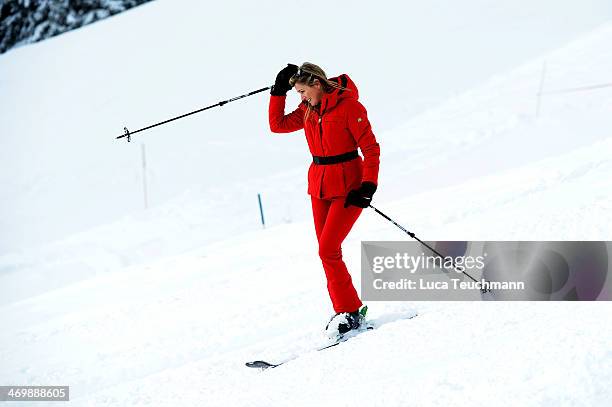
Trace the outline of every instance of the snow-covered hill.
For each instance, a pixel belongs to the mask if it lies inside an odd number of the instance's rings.
[[[0,258],[0,384],[71,385],[71,405],[124,405],[371,406],[408,405],[606,406],[612,397],[609,383],[612,376],[611,303],[480,303],[370,302],[370,318],[388,323],[324,353],[305,351],[319,342],[331,310],[305,193],[306,156],[301,136],[282,139],[265,130],[265,100],[252,102],[239,108],[262,119],[252,142],[242,136],[239,147],[224,135],[206,143],[206,158],[215,161],[215,151],[227,147],[244,160],[244,168],[201,173],[213,178],[143,212],[135,211],[137,199],[126,205],[125,216],[81,232],[35,248],[8,252]],[[612,214],[612,87],[557,93],[552,91],[610,83],[612,24],[605,24],[552,52],[544,53],[398,125],[376,132],[382,147],[380,187],[374,203],[425,240],[611,240]],[[112,204],[120,208],[127,192],[137,188],[139,144],[101,147],[118,116],[115,104],[128,108],[128,101],[100,101],[100,127],[90,139],[70,130],[63,140],[77,151],[97,148],[114,153],[100,157],[60,154],[64,147],[25,131],[23,139],[2,138],[2,142],[22,152],[41,143],[52,151],[54,159],[33,148],[32,162],[41,159],[40,169],[8,159],[9,167],[25,170],[10,183],[2,177],[5,197],[16,192],[16,199],[2,202],[3,210],[18,210],[18,204],[54,186],[70,195],[71,187],[108,181],[117,187]],[[343,245],[344,257],[359,285],[360,240],[400,240],[407,237],[373,212],[365,212]],[[196,140],[187,134],[202,125],[179,124],[171,130],[150,134],[151,139],[175,136],[177,151],[161,155],[161,143],[151,153],[185,169],[205,153],[193,152],[181,161],[186,149],[179,144]],[[246,360],[279,358],[299,352],[304,355],[277,369],[261,372],[244,367]],[[232,122],[240,109],[227,106],[205,121]],[[139,9],[145,19],[170,10],[159,0]],[[256,193],[262,194],[270,226],[260,228]],[[12,134],[42,124],[7,121]],[[248,83],[237,78],[223,92],[240,93]],[[5,73],[28,66],[0,58]],[[93,86],[87,93],[79,87],[89,83],[83,80],[70,89],[73,95],[103,91]],[[133,110],[144,124],[149,113],[164,113],[150,104],[150,112]],[[256,151],[264,168],[250,168],[249,155]],[[28,61],[52,50],[42,43],[36,54],[22,56]],[[52,95],[42,91],[33,107],[47,104]],[[90,30],[119,38],[123,33],[103,31],[105,22]],[[105,162],[112,155],[117,171],[107,175]],[[65,175],[77,168],[84,170],[66,183]],[[12,94],[21,99],[30,91],[11,88]],[[101,84],[117,87],[110,72]],[[120,31],[122,16],[107,25]],[[62,119],[49,115],[42,121],[57,124]],[[400,318],[415,311],[420,315],[408,321]],[[254,67],[254,76],[270,69]],[[33,206],[15,217],[34,213]],[[127,173],[131,183],[119,186]],[[239,178],[246,171],[252,178]]]
[[[544,60],[546,64],[543,89],[548,92],[608,82],[611,54],[603,51],[611,31],[609,24],[565,47],[523,65],[410,120],[406,124],[379,134],[382,147],[381,183],[375,202],[428,239],[517,240],[609,239],[608,226],[611,220],[608,181],[612,95],[610,88],[541,95],[539,116],[537,107]],[[7,290],[0,303],[6,303],[102,273],[199,248],[211,243],[261,229],[256,193],[261,193],[268,226],[297,222],[311,223],[309,202],[306,195],[305,173],[308,159],[304,158],[298,167],[288,164],[283,172],[248,179],[211,187],[192,187],[163,204],[125,216],[120,220],[42,246],[0,256],[0,272]],[[373,215],[361,219],[357,226],[368,223],[367,240],[402,238]],[[282,138],[268,133],[260,138],[282,143]],[[222,174],[231,180],[239,175],[231,170]],[[110,205],[122,205],[123,197],[108,201]],[[119,153],[133,146],[121,144],[115,147]],[[502,214],[515,212],[512,224]],[[26,275],[31,284],[21,284]]]
[[[278,70],[287,63],[308,60],[321,64],[331,75],[346,71],[356,81],[377,135],[403,125],[409,118],[482,83],[493,74],[507,71],[562,45],[582,33],[612,18],[612,4],[607,0],[585,0],[579,4],[552,0],[493,3],[483,0],[386,3],[386,7],[373,7],[369,1],[358,1],[341,7],[343,24],[329,24],[326,19],[313,18],[307,27],[314,32],[325,32],[325,42],[300,40],[305,24],[295,18],[291,5],[279,0],[259,5],[245,0],[214,5],[194,0],[156,0],[86,27],[0,55],[0,163],[0,254],[27,250],[130,216],[154,221],[160,217],[144,215],[141,144],[145,144],[149,208],[158,207],[183,194],[192,194],[207,202],[206,207],[178,214],[200,236],[210,234],[222,237],[259,228],[256,192],[266,193],[264,178],[295,173],[294,183],[278,182],[284,189],[280,195],[262,195],[269,225],[306,218],[309,208],[303,204],[302,173],[310,160],[301,135],[270,135],[267,120],[267,98],[264,93],[137,135],[131,145],[114,139],[126,126],[132,130],[271,84]],[[524,109],[533,113],[541,69],[533,69],[523,87]],[[239,228],[199,228],[212,219],[239,220]],[[439,139],[445,151],[455,151],[455,144],[445,146],[445,140],[464,138],[438,132],[426,135],[429,143]],[[546,89],[572,85],[551,80],[560,67],[550,66]],[[403,134],[404,148],[413,146],[419,134]],[[328,9],[327,2],[311,2],[312,9]],[[383,155],[394,151],[383,144]],[[291,104],[298,104],[296,94],[291,94]],[[251,214],[242,219],[237,213]]]

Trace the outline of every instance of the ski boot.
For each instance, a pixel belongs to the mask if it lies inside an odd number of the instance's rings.
[[[335,314],[328,323],[325,330],[329,338],[337,338],[352,330],[359,329],[365,320],[365,316],[367,312],[367,305],[358,310],[353,312],[344,312]]]

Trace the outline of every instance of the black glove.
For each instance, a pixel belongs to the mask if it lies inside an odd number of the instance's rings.
[[[290,78],[298,72],[298,66],[293,64],[288,64],[287,67],[283,68],[277,75],[275,83],[272,87],[270,94],[274,96],[286,96],[287,91],[289,91],[292,87],[289,83]]]
[[[368,181],[364,181],[358,189],[351,190],[347,195],[345,200],[344,207],[346,208],[350,205],[362,208],[367,208],[370,204],[373,195],[377,188],[377,185]]]

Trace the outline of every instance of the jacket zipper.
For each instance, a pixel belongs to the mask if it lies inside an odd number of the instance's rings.
[[[321,150],[323,154],[324,155],[326,154],[325,153],[323,145],[323,135],[322,122],[322,118],[326,108],[321,110],[321,112],[318,116],[318,120],[319,130],[320,140]],[[323,198],[323,180],[325,172],[325,166],[323,166],[323,171],[322,171],[320,183],[319,198]],[[326,107],[327,105],[327,100],[326,102]]]
[[[321,150],[323,153],[324,156],[325,154],[323,146],[323,140],[322,119],[322,114],[320,114],[318,120],[320,139]],[[323,181],[325,170],[325,166],[323,166],[323,170],[321,176],[320,185],[319,198],[323,198],[323,192],[322,194],[323,188]]]
[[[323,108],[322,109],[318,119],[319,129],[320,139],[321,149],[324,156],[325,154],[323,143],[323,135],[322,122],[322,118],[325,113],[327,105],[327,99],[325,102],[325,107]]]

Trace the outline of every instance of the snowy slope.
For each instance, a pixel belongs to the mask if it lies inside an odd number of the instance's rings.
[[[248,180],[237,177],[249,167],[227,169],[227,180],[184,189],[192,182],[176,182],[179,194],[142,212],[136,210],[138,198],[126,204],[125,193],[138,189],[138,166],[139,144],[105,146],[111,125],[131,103],[123,99],[99,100],[100,127],[87,140],[71,130],[63,140],[75,150],[55,145],[50,133],[40,140],[32,132],[53,122],[60,129],[61,117],[51,110],[41,121],[4,119],[25,116],[19,106],[2,105],[2,125],[24,138],[1,137],[3,158],[16,177],[2,176],[4,194],[3,211],[31,222],[24,230],[36,231],[32,208],[17,209],[22,202],[45,197],[54,187],[77,201],[76,208],[89,198],[95,203],[78,214],[85,218],[108,203],[85,184],[116,193],[110,205],[126,209],[122,218],[101,213],[93,227],[34,248],[6,252],[0,259],[0,384],[71,385],[71,405],[84,406],[222,406],[315,405],[330,406],[449,405],[606,406],[612,398],[611,304],[607,303],[476,303],[370,302],[370,318],[388,323],[327,352],[310,352],[280,368],[262,372],[245,368],[245,360],[281,358],[319,343],[331,309],[319,260],[305,192],[306,155],[301,135],[290,139],[271,136],[265,128],[265,99],[243,107],[261,120],[259,137],[249,143],[246,134],[238,153],[287,158],[252,171]],[[423,239],[518,240],[612,240],[612,88],[544,95],[536,115],[537,94],[546,60],[543,90],[547,91],[610,83],[612,24],[606,24],[556,50],[513,69],[505,69],[489,81],[399,125],[377,132],[383,151],[380,184],[374,203]],[[345,242],[342,252],[359,285],[360,240],[399,240],[407,237],[373,212],[365,212]],[[80,65],[69,71],[47,69],[63,85],[77,78],[64,101],[75,95],[109,96],[102,87],[108,86],[120,94],[121,79],[112,71],[89,90],[80,87],[92,82],[78,75]],[[152,142],[151,156],[164,157],[172,178],[193,167],[202,155],[193,147]],[[3,74],[36,69],[22,61],[44,60],[58,50],[53,39],[28,55],[27,46],[13,52],[25,59],[0,59]],[[137,41],[123,32],[132,20],[120,16],[83,30],[92,39]],[[42,79],[39,98],[30,99],[35,85],[8,85],[14,98],[31,102],[33,111],[49,104],[57,86]],[[176,17],[181,12],[160,0],[137,10],[145,20],[156,21],[161,11]],[[202,131],[202,125],[192,122],[150,137],[190,138],[188,131]],[[271,227],[260,229],[256,193],[261,191]],[[251,82],[238,79],[231,89],[213,89],[215,95],[240,93]],[[76,128],[96,115],[84,107],[67,128]],[[63,200],[53,200],[59,211],[39,208],[41,214],[58,215],[47,222],[62,222]],[[166,110],[134,109],[142,122]],[[228,107],[216,116],[226,125],[238,108]],[[61,47],[83,49],[68,33]],[[222,135],[209,145],[237,148]],[[178,111],[200,102],[194,99],[174,102]],[[94,157],[75,154],[85,149],[112,153]],[[22,158],[31,146],[33,156],[22,162],[9,156],[11,151]],[[107,55],[102,48],[87,64],[99,63]],[[13,223],[3,230],[5,240],[18,230]],[[187,24],[176,29],[184,33],[197,29]],[[400,319],[416,310],[420,316],[410,320]],[[514,16],[507,6],[495,12]],[[116,172],[108,173],[110,155]],[[142,73],[142,90],[150,77]],[[77,200],[72,189],[84,191]],[[272,67],[261,67],[261,78]],[[105,189],[105,182],[121,187]],[[373,79],[364,73],[364,84]],[[49,154],[37,148],[41,142]]]
[[[397,216],[430,239],[530,239],[535,219],[547,226],[537,231],[548,239],[609,239],[607,228],[610,218],[606,171],[609,146],[612,98],[609,88],[543,96],[538,118],[536,107],[544,60],[547,67],[543,91],[605,83],[609,79],[610,53],[604,52],[611,28],[605,26],[567,46],[524,65],[411,120],[400,127],[378,134],[382,146],[381,183],[375,202],[384,210],[393,201],[405,199]],[[0,304],[23,298],[94,275],[180,253],[242,233],[261,229],[256,196],[261,192],[267,223],[274,225],[298,221],[310,222],[309,202],[304,192],[307,162],[304,158],[304,164],[278,174],[229,183],[224,186],[191,188],[164,204],[125,217],[121,220],[35,249],[0,256],[0,271],[7,293],[0,298]],[[499,200],[510,200],[513,208],[520,205],[524,222],[513,225],[513,236],[506,229],[506,219],[496,207],[486,209],[494,203],[484,197],[501,188]],[[459,210],[476,217],[452,229],[447,219],[454,220],[461,217],[447,212]],[[555,199],[539,197],[537,193],[543,185],[560,190]],[[491,179],[479,177],[527,165],[521,172]],[[450,198],[457,204],[431,211],[431,201],[441,202]],[[369,227],[385,230],[387,225],[374,218]],[[572,173],[585,173],[572,184]],[[474,177],[478,178],[475,184],[459,185]],[[478,219],[486,215],[492,218],[486,224]],[[534,200],[511,200],[522,195]],[[24,287],[22,278],[28,278],[29,284]],[[280,141],[277,135],[265,137]],[[486,195],[481,192],[486,181]],[[560,215],[566,220],[556,221]]]
[[[370,303],[372,318],[390,321],[379,329],[325,352],[310,352],[280,368],[264,372],[249,370],[243,365],[246,360],[279,357],[318,343],[330,310],[310,220],[297,221],[197,245],[192,240],[206,241],[188,215],[203,207],[210,190],[193,190],[142,217],[136,216],[63,240],[34,253],[2,257],[3,263],[0,347],[1,383],[70,384],[73,405],[252,405],[353,405],[568,405],[605,406],[612,397],[609,384],[612,373],[610,303]],[[377,205],[425,239],[610,239],[612,184],[611,90],[606,89],[544,97],[539,117],[535,117],[534,89],[538,89],[543,59],[547,60],[546,90],[603,83],[612,67],[608,44],[612,42],[612,25],[606,25],[561,49],[500,76],[380,136],[384,154]],[[397,240],[406,236],[371,212],[363,215],[344,245],[345,258],[358,284],[359,240]],[[246,185],[245,196],[267,186],[266,195],[294,190],[296,196],[303,192],[302,176],[298,170]],[[162,253],[173,245],[186,253],[146,263],[147,251]],[[416,310],[420,315],[412,320],[397,319]],[[218,227],[209,220],[202,220],[201,228]],[[236,213],[236,220],[247,219],[247,213]]]
[[[0,336],[3,367],[1,380],[20,383],[70,383],[74,405],[298,405],[337,405],[398,405],[404,400],[417,405],[443,405],[452,400],[457,404],[536,405],[601,405],[609,394],[611,327],[606,322],[611,310],[607,303],[561,304],[371,303],[371,318],[388,318],[417,309],[420,315],[414,320],[393,322],[328,352],[310,353],[276,370],[263,373],[246,369],[242,363],[252,359],[281,357],[294,350],[321,343],[321,329],[329,312],[324,283],[315,254],[316,248],[306,232],[308,225],[293,224],[257,233],[143,267],[120,270],[72,286],[2,308],[3,324],[8,327]],[[345,246],[349,267],[358,268],[358,239],[355,233]]]
[[[405,123],[406,119],[480,83],[495,73],[503,72],[566,43],[575,36],[612,18],[612,5],[608,0],[562,1],[555,0],[492,2],[485,0],[411,2],[395,1],[376,8],[366,0],[336,4],[338,24],[330,24],[325,18],[298,19],[301,2],[272,1],[261,4],[242,0],[212,5],[198,0],[156,0],[87,27],[0,55],[0,163],[0,254],[26,250],[130,216],[151,221],[157,214],[143,216],[141,143],[146,144],[149,205],[156,208],[190,189],[212,206],[175,215],[196,228],[199,236],[207,234],[197,226],[211,219],[240,219],[240,224],[213,229],[211,235],[232,236],[235,230],[252,231],[258,227],[256,192],[267,192],[261,178],[305,170],[309,158],[302,135],[270,135],[267,122],[267,97],[263,93],[138,135],[131,144],[114,140],[126,126],[133,130],[271,84],[276,73],[285,63],[309,60],[322,64],[331,75],[346,72],[356,81],[377,135]],[[286,189],[279,195],[264,196],[270,224],[306,218],[308,208],[293,202],[293,191],[303,194],[302,176],[296,176],[294,185],[279,181]],[[307,41],[303,32],[325,32],[325,41]],[[530,99],[538,85],[539,72],[532,72]],[[329,9],[328,2],[310,2],[313,10]],[[295,93],[290,104],[298,104]],[[162,255],[179,252],[162,250]],[[235,165],[227,166],[228,156]]]

